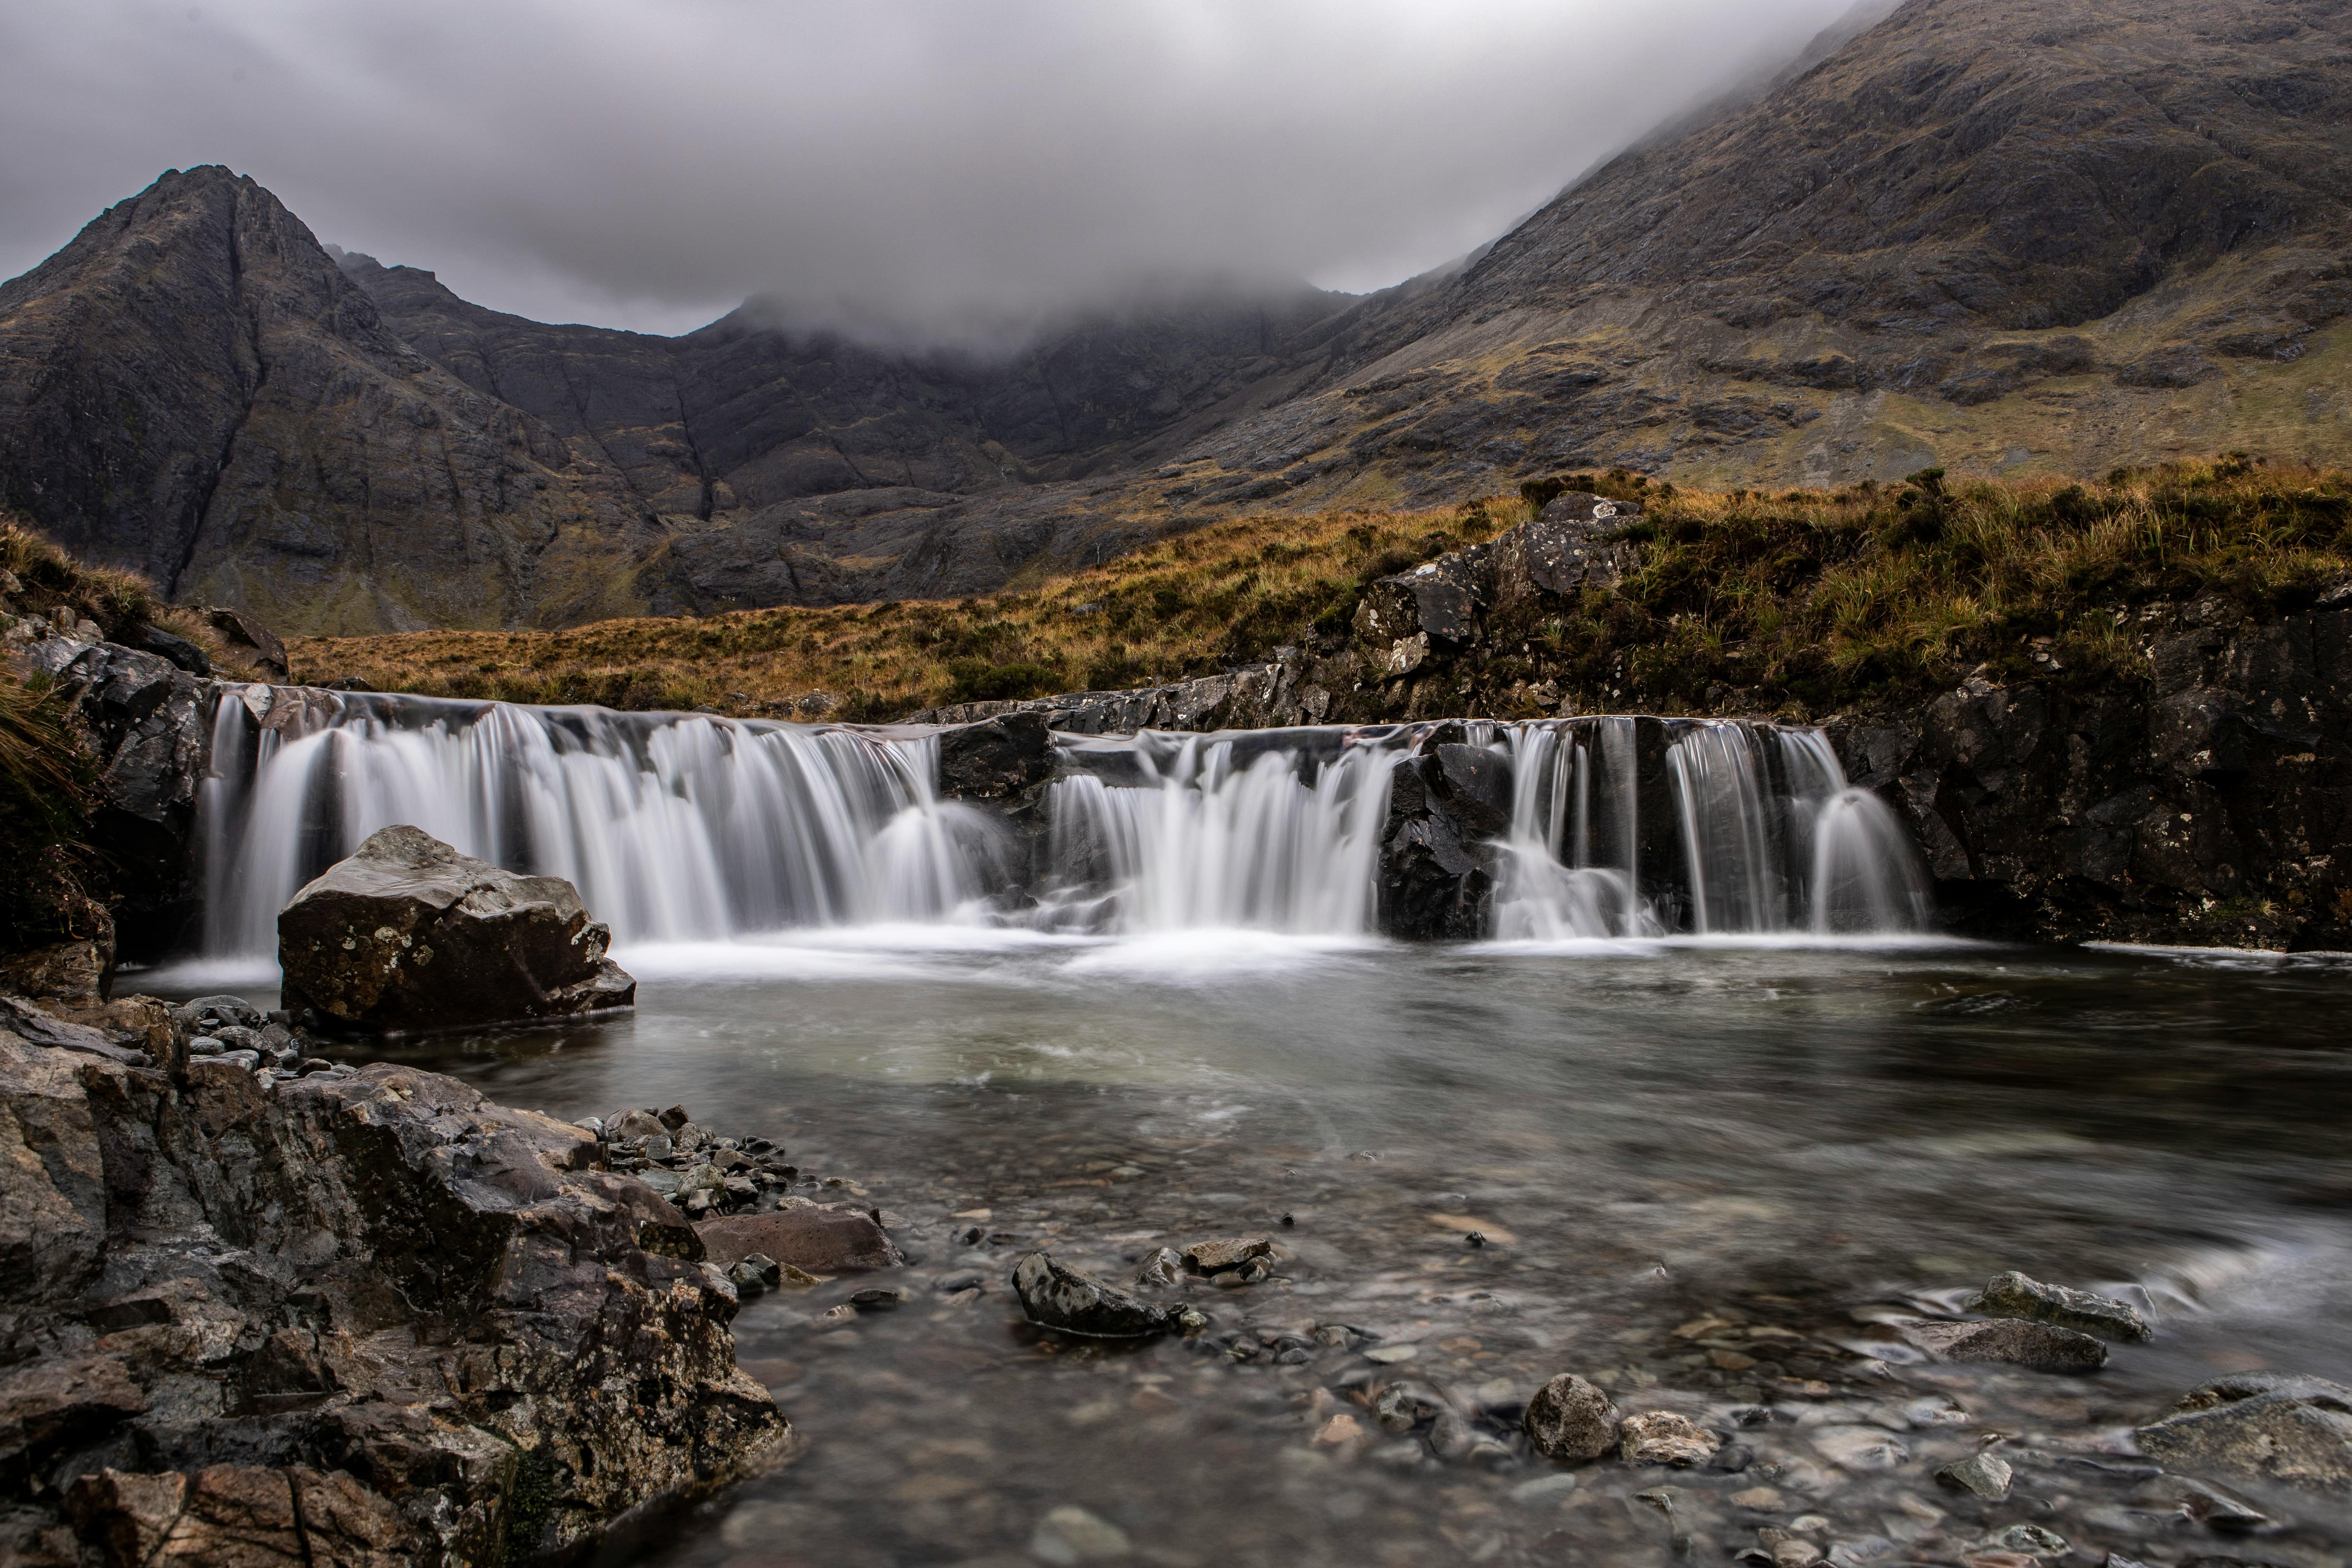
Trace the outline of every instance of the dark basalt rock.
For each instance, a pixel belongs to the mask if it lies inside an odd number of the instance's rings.
[[[2169,1415],[2134,1434],[2143,1452],[2172,1469],[2215,1472],[2281,1482],[2338,1494],[2352,1494],[2352,1389],[2321,1378],[2257,1371],[2218,1379],[2187,1394]]]
[[[127,958],[152,958],[176,942],[199,912],[192,856],[198,794],[210,764],[211,688],[164,657],[109,643],[85,643],[56,636],[33,643],[16,657],[24,672],[48,676],[55,689],[70,701],[100,765],[100,800],[92,823],[93,839],[105,845],[120,899],[104,940]]]
[[[1170,1312],[1063,1264],[1040,1250],[1022,1257],[1013,1271],[1013,1283],[1030,1321],[1066,1333],[1097,1338],[1136,1338],[1166,1331],[1173,1325]]]
[[[940,737],[939,759],[939,789],[943,795],[981,800],[1007,800],[1050,778],[1054,770],[1055,757],[1046,717],[1035,711],[1016,711],[945,731]]]
[[[774,1450],[787,1431],[766,1392],[733,1364],[733,1294],[706,1267],[646,1251],[638,1234],[675,1214],[643,1184],[596,1168],[600,1145],[583,1130],[493,1104],[456,1079],[388,1065],[278,1079],[167,1048],[165,1067],[81,1048],[69,1026],[40,1026],[12,1012],[0,1021],[0,1480],[13,1506],[0,1515],[0,1558],[95,1563],[363,1562],[439,1568],[581,1553],[621,1513],[705,1493]]]
[[[414,827],[397,825],[374,833],[354,854],[299,891],[279,916],[279,954],[289,1009],[309,1007],[342,1028],[374,1033],[403,1033],[578,1016],[633,1005],[635,983],[606,956],[609,929],[590,918],[571,883],[554,877],[520,877],[466,856]]]
[[[1492,902],[1500,856],[1494,841],[1509,829],[1510,783],[1508,761],[1496,752],[1466,745],[1462,726],[1449,723],[1434,730],[1414,752],[1392,765],[1388,815],[1382,829],[1379,867],[1379,918],[1382,931],[1399,937],[1474,940],[1487,935],[1492,922]]]
[[[230,606],[210,606],[201,612],[216,634],[222,637],[231,654],[270,679],[280,681],[290,679],[290,668],[282,641],[255,615]]]

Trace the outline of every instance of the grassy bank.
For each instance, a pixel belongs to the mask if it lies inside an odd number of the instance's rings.
[[[1251,518],[1204,529],[1029,591],[954,601],[746,612],[699,619],[620,620],[552,633],[422,633],[367,638],[302,638],[290,649],[302,679],[355,676],[378,688],[470,698],[751,712],[817,711],[824,692],[835,717],[885,719],[946,701],[1131,686],[1211,672],[1287,644],[1336,652],[1365,584],[1519,522],[1562,483],[1642,502],[1640,564],[1622,584],[1495,626],[1457,689],[1497,712],[1547,710],[1566,695],[1590,707],[1804,712],[1952,683],[1976,666],[2088,680],[2140,675],[2133,623],[2149,605],[2218,596],[2255,614],[2292,607],[2352,571],[2352,473],[2235,458],[2111,474],[2105,481],[1949,481],[1931,470],[1899,485],[1770,493],[1680,489],[1626,473],[1562,476],[1448,511]],[[1351,717],[1374,718],[1393,698],[1372,684],[1341,700]]]
[[[430,632],[362,638],[302,638],[289,645],[301,679],[361,678],[378,689],[531,702],[593,702],[634,709],[712,707],[735,713],[773,710],[820,691],[836,701],[834,716],[881,720],[941,702],[1133,686],[1208,673],[1306,637],[1342,636],[1363,584],[1447,550],[1485,540],[1527,513],[1517,499],[1432,513],[1368,512],[1247,518],[1171,538],[1104,565],[1017,592],[955,601],[740,612],[705,618],[617,620],[551,633]]]

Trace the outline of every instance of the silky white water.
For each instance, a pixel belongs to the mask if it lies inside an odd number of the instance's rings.
[[[1394,766],[1433,737],[1425,726],[1061,740],[1055,778],[1033,805],[1012,813],[939,796],[938,738],[929,734],[384,697],[303,695],[283,708],[256,689],[256,700],[225,698],[215,719],[213,774],[201,796],[207,955],[258,958],[274,951],[276,913],[299,888],[383,826],[409,823],[486,861],[570,879],[622,944],[731,941],[763,932],[878,924],[987,924],[1131,936],[1236,928],[1305,937],[1363,937],[1380,929],[1381,851]],[[1509,830],[1476,850],[1492,862],[1491,934],[1505,941],[1905,933],[1928,928],[1927,887],[1901,823],[1876,797],[1850,787],[1818,731],[1748,722],[1606,718],[1471,725],[1454,734],[1508,763]]]

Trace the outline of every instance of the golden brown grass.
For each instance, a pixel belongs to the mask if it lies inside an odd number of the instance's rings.
[[[1982,662],[2000,672],[2085,680],[2144,676],[2137,619],[2148,606],[2215,596],[2256,616],[2295,607],[2352,574],[2352,472],[2233,457],[2113,474],[2093,485],[2052,479],[1952,482],[1930,469],[1898,486],[1780,493],[1679,491],[1622,479],[1613,487],[1651,500],[1647,516],[1627,531],[1648,542],[1641,566],[1613,594],[1585,594],[1569,615],[1547,614],[1518,628],[1532,663],[1568,689],[1706,711],[1731,693],[1733,705],[1819,711],[1874,695],[1947,686]]]
[[[380,689],[532,702],[594,702],[635,709],[711,707],[736,713],[773,711],[815,691],[836,700],[835,716],[881,720],[950,700],[1124,687],[1183,678],[1256,658],[1316,628],[1343,628],[1365,582],[1490,535],[1527,513],[1516,498],[1436,512],[1343,512],[1314,517],[1254,516],[1173,537],[1098,567],[1052,579],[1034,589],[953,601],[748,611],[701,618],[614,620],[552,633],[427,632],[370,637],[295,639],[289,651],[300,679],[359,677]]]

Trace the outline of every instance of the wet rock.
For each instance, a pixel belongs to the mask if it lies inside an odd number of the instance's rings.
[[[1649,1411],[1624,1417],[1620,1427],[1620,1449],[1622,1459],[1631,1464],[1662,1464],[1685,1468],[1705,1463],[1718,1447],[1718,1438],[1686,1417],[1675,1412]]]
[[[873,1287],[856,1290],[849,1299],[850,1304],[862,1310],[888,1310],[904,1304],[909,1298],[909,1292],[903,1289],[893,1287]]]
[[[611,1142],[665,1135],[667,1130],[656,1113],[648,1110],[633,1109],[618,1112],[604,1121],[604,1136]]]
[[[2168,1415],[2134,1434],[2143,1452],[2172,1469],[2231,1475],[2272,1480],[2340,1495],[2352,1491],[2352,1389],[2320,1378],[2258,1371],[2216,1380],[2187,1394]]]
[[[1018,711],[943,731],[939,738],[938,784],[940,795],[963,799],[1006,800],[1052,777],[1055,757],[1046,716],[1035,711]]]
[[[1135,1338],[1165,1331],[1171,1326],[1168,1311],[1055,1260],[1041,1250],[1024,1255],[1016,1266],[1012,1283],[1031,1322],[1065,1332],[1097,1338]]]
[[[100,1561],[243,1562],[257,1542],[286,1543],[286,1562],[478,1562],[584,1552],[614,1516],[719,1486],[784,1434],[772,1400],[734,1366],[728,1300],[705,1289],[700,1266],[646,1251],[637,1238],[672,1212],[644,1185],[597,1168],[596,1141],[579,1128],[495,1105],[456,1079],[389,1065],[280,1079],[270,1088],[218,1058],[188,1059],[182,1077],[37,1043],[0,1023],[0,1123],[20,1156],[0,1161],[0,1331],[26,1352],[0,1376],[0,1468],[76,1479],[72,1490],[17,1494],[63,1516]],[[530,1484],[551,1503],[528,1518],[507,1510],[525,1448],[540,1456]],[[415,1302],[467,1333],[429,1331]],[[97,1333],[108,1354],[44,1348],[90,1343]]]
[[[1184,1268],[1192,1272],[1207,1275],[1214,1275],[1244,1268],[1254,1260],[1266,1258],[1271,1253],[1271,1242],[1264,1237],[1241,1237],[1197,1243],[1184,1248],[1181,1256]]]
[[[740,1299],[748,1300],[763,1292],[769,1286],[770,1280],[765,1271],[744,1260],[725,1268],[725,1277],[738,1293]]]
[[[590,918],[571,884],[556,877],[520,877],[466,856],[415,828],[403,826],[380,830],[347,858],[298,892],[278,919],[288,1007],[309,1006],[345,1027],[369,1032],[401,1033],[583,1016],[634,1005],[635,983],[605,955],[610,931]]]
[[[1984,1452],[1945,1465],[1937,1470],[1935,1478],[1939,1484],[1955,1490],[1969,1492],[1990,1501],[2006,1500],[2013,1479],[2010,1464],[1994,1453]]]
[[[867,1213],[846,1205],[810,1205],[772,1212],[724,1216],[699,1222],[695,1227],[711,1260],[727,1266],[756,1253],[812,1273],[827,1275],[892,1268],[904,1261],[887,1236]]]
[[[1381,832],[1379,868],[1380,923],[1384,932],[1400,938],[1474,940],[1487,935],[1500,852],[1494,844],[1508,829],[1510,779],[1508,762],[1498,753],[1461,743],[1462,726],[1446,724],[1425,739],[1420,751],[1391,764],[1389,809]]]
[[[1175,1249],[1162,1246],[1149,1254],[1139,1268],[1136,1282],[1139,1287],[1155,1288],[1168,1288],[1181,1283],[1184,1274],[1184,1259]]]
[[[1055,1568],[1070,1568],[1076,1564],[1128,1557],[1133,1548],[1128,1535],[1117,1526],[1079,1506],[1064,1504],[1050,1510],[1035,1528],[1029,1545],[1032,1555]]]
[[[1861,1426],[1825,1426],[1814,1428],[1810,1435],[1812,1445],[1823,1457],[1846,1470],[1860,1472],[1890,1470],[1906,1462],[1910,1457],[1908,1447],[1890,1433],[1879,1427]]]
[[[1984,1544],[1995,1550],[2019,1552],[2036,1559],[2056,1559],[2067,1556],[2073,1549],[2065,1538],[2043,1527],[2029,1523],[2011,1525],[1987,1537]]]
[[[2038,1321],[2125,1342],[2143,1342],[2152,1338],[2152,1331],[2142,1313],[2126,1302],[2088,1292],[2039,1282],[2021,1273],[2011,1270],[1992,1278],[1983,1291],[1968,1300],[1968,1310],[1992,1317]]]
[[[1538,1451],[1557,1462],[1574,1463],[1599,1458],[1618,1447],[1621,1415],[1608,1394],[1576,1374],[1564,1373],[1551,1379],[1530,1399],[1522,1421],[1523,1430]]]
[[[2006,1363],[2048,1373],[2082,1373],[2104,1367],[2109,1355],[2105,1344],[2085,1334],[2053,1325],[2021,1320],[2003,1319],[1982,1322],[1911,1321],[1898,1326],[1904,1337],[1917,1347],[1949,1362]]]

